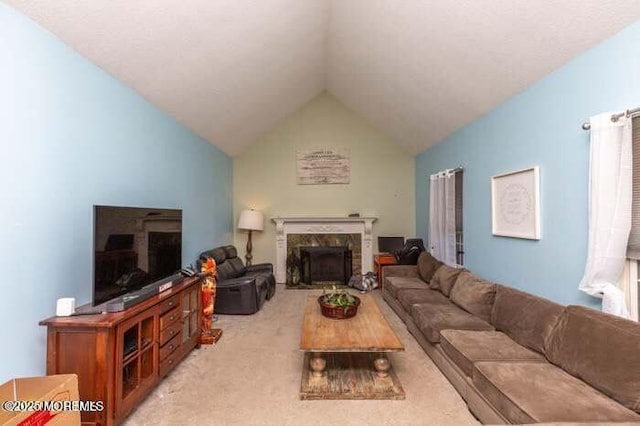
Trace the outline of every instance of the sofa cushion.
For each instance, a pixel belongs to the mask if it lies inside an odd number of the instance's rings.
[[[437,269],[429,283],[430,288],[432,289],[441,291],[444,295],[449,296],[452,288],[455,283],[458,276],[464,269],[460,268],[455,268],[445,264]]]
[[[461,309],[453,304],[434,304],[427,303],[423,304],[414,304],[411,308],[411,316],[415,324],[420,330],[426,339],[433,343],[438,343],[440,340],[440,331],[447,329],[470,330],[494,330],[493,326]]]
[[[490,321],[497,329],[505,333],[519,344],[544,354],[546,346],[545,342],[549,337],[564,310],[564,306],[536,296],[505,286],[497,285],[496,293]]]
[[[410,312],[412,305],[420,303],[434,303],[449,304],[451,303],[448,298],[441,293],[437,291],[429,289],[399,289],[396,294],[396,297],[405,310],[405,311]]]
[[[426,283],[429,283],[433,276],[436,271],[443,263],[435,258],[429,253],[427,251],[423,251],[418,258],[417,267],[419,277]]]
[[[227,245],[222,247],[226,255],[226,258],[229,259],[237,257],[237,250],[235,246],[231,245]]]
[[[451,291],[450,298],[452,302],[483,320],[488,322],[491,317],[491,312],[494,300],[496,286],[495,284],[480,278],[467,271],[462,271],[459,275],[453,288]]]
[[[225,261],[216,265],[216,276],[218,280],[223,280],[232,279],[238,276],[231,262]]]
[[[440,340],[442,349],[449,357],[467,376],[471,377],[474,363],[480,361],[515,361],[546,362],[544,356],[520,345],[503,333],[498,331],[442,330]]]
[[[474,365],[473,382],[480,393],[511,423],[558,422],[586,422],[639,421],[640,416],[583,382],[550,363],[524,362],[479,362]]]
[[[226,262],[232,265],[235,275],[235,277],[238,277],[244,275],[246,271],[245,272],[245,267],[242,261],[239,257],[235,257],[231,258],[228,258]]]
[[[564,311],[548,342],[546,353],[548,359],[569,373],[579,378],[634,411],[640,412],[640,323],[627,320],[581,306],[568,306]]]
[[[428,289],[428,286],[425,282],[418,278],[404,277],[399,277],[393,276],[385,278],[385,290],[389,291],[394,297],[397,297],[397,291],[400,289]]]
[[[206,258],[210,257],[213,258],[217,265],[218,264],[223,263],[226,259],[226,254],[222,247],[219,247],[214,249],[203,252],[200,256],[203,262]]]

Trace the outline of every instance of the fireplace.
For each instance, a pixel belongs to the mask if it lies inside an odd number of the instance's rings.
[[[352,274],[352,251],[347,247],[341,246],[337,247],[325,246],[323,247],[300,247],[301,281],[306,284],[310,285],[315,284],[331,284],[335,283],[344,284],[348,283]]]
[[[275,217],[271,219],[276,225],[276,255],[275,274],[277,283],[295,284],[302,281],[300,247],[347,247],[351,252],[351,274],[363,274],[373,270],[372,235],[372,227],[377,218],[371,217]]]

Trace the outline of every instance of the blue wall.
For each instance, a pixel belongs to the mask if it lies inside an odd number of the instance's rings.
[[[640,106],[640,23],[636,23],[615,36],[583,54],[481,118],[456,133],[439,145],[420,154],[416,159],[416,231],[426,239],[428,218],[428,176],[436,171],[461,165],[465,167],[463,213],[465,248],[465,265],[480,276],[564,303],[600,306],[600,302],[576,290],[586,262],[588,225],[588,165],[589,133],[581,129],[582,123],[595,114],[611,110],[617,111]],[[538,241],[492,236],[491,227],[490,183],[492,176],[536,165],[541,167],[541,209],[542,239]]]
[[[0,357],[0,383],[12,377],[45,374],[46,329],[37,325],[39,321],[54,314],[56,298],[75,297],[78,303],[89,302],[91,295],[92,236],[92,206],[96,204],[183,208],[183,263],[190,264],[201,250],[232,241],[232,159],[185,128],[85,59],[25,17],[4,5],[0,4],[0,225],[0,324],[0,341],[4,342]]]

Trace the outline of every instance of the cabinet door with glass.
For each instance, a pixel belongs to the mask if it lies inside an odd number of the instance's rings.
[[[181,304],[182,310],[183,329],[182,330],[183,350],[185,353],[191,350],[198,343],[200,332],[200,312],[201,286],[197,284],[186,290],[183,291]]]
[[[158,379],[158,345],[156,340],[158,323],[158,308],[154,307],[146,310],[117,326],[116,351],[116,374],[120,377],[116,378],[116,416],[120,418],[128,413],[147,393],[149,389],[155,385]]]

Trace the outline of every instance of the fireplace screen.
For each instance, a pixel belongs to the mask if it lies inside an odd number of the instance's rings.
[[[301,281],[306,284],[335,283],[347,284],[351,278],[352,272],[352,251],[347,247],[318,246],[320,247],[300,247]]]

